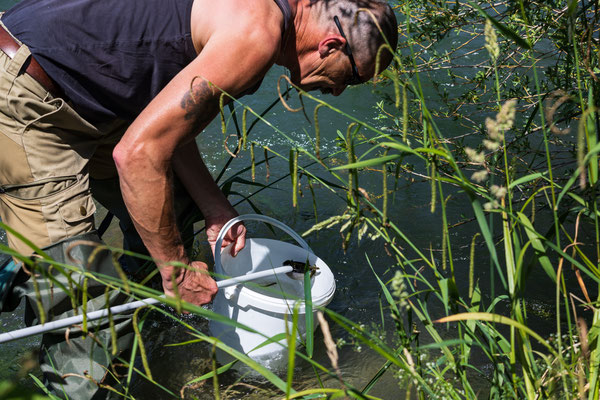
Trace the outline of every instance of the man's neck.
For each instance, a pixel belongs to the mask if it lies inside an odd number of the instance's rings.
[[[298,70],[298,59],[306,53],[315,50],[315,33],[310,22],[310,0],[288,0],[292,11],[292,17],[293,25],[290,29],[281,52],[275,63],[288,68],[294,75],[294,71]]]

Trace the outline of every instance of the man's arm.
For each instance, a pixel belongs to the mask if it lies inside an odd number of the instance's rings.
[[[190,184],[194,166],[190,166],[185,160],[175,156],[179,151],[186,152],[185,148],[204,127],[217,115],[220,92],[219,88],[232,94],[240,93],[262,78],[274,61],[280,40],[249,25],[247,29],[237,29],[234,39],[227,32],[213,34],[196,59],[175,77],[142,112],[129,128],[114,150],[113,156],[118,169],[123,197],[133,221],[151,255],[157,262],[161,271],[165,293],[170,294],[175,285],[179,285],[179,292],[183,299],[200,305],[211,300],[217,290],[215,282],[206,274],[194,273],[168,265],[171,260],[189,264],[176,224],[173,210],[172,171],[173,161],[182,178]],[[196,262],[191,265],[206,270],[205,263]],[[200,208],[207,208],[209,203],[200,201]],[[193,198],[202,198],[202,192],[198,190]]]
[[[191,142],[177,149],[173,162],[174,170],[200,209],[204,217],[208,240],[214,253],[216,251],[215,246],[218,234],[225,223],[238,215],[214,181],[205,165],[195,142]],[[222,245],[224,247],[232,243],[231,253],[234,257],[245,246],[245,227],[240,223],[232,227],[224,238]]]

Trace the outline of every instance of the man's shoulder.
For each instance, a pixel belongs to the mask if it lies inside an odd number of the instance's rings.
[[[284,17],[274,0],[221,0],[217,2],[205,0],[194,0],[196,20],[192,19],[192,35],[194,39],[194,28],[197,28],[194,43],[199,56],[187,67],[191,74],[204,76],[219,87],[228,92],[238,94],[248,90],[258,83],[280,56],[283,35]],[[213,3],[225,3],[217,5]]]
[[[265,43],[279,42],[282,37],[283,24],[284,16],[274,0],[221,0],[217,1],[211,0],[194,0],[194,12],[192,16],[192,24],[204,24],[210,18],[211,34],[226,35],[239,40],[251,42],[259,41]]]

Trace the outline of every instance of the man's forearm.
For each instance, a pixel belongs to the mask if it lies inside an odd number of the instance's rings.
[[[174,154],[173,165],[180,179],[184,184],[204,215],[206,226],[207,238],[214,252],[220,250],[214,248],[218,235],[225,223],[238,215],[216,183],[202,160],[196,143],[192,141],[184,146],[180,146]],[[226,246],[233,242],[230,253],[234,256],[245,246],[245,227],[240,223],[231,228],[225,236],[222,245]]]
[[[164,278],[170,279],[174,268],[167,268],[163,263],[174,261],[189,263],[176,223],[173,204],[172,177],[170,168],[152,164],[144,157],[138,157],[134,154],[128,154],[127,157],[115,158],[119,170],[120,182],[123,198],[137,230],[151,255],[157,262]]]
[[[196,142],[189,142],[176,150],[173,160],[173,167],[178,177],[182,182],[198,206],[205,217],[209,218],[214,215],[223,213],[224,210],[230,211],[231,207],[228,201],[214,180],[203,161],[197,146]]]

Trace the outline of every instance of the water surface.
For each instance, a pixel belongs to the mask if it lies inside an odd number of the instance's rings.
[[[369,263],[384,282],[394,275],[394,262],[380,243],[364,239],[359,243],[355,236],[344,253],[339,227],[305,237],[315,253],[327,263],[335,275],[338,290],[328,308],[376,332],[390,343],[394,343],[394,326]],[[184,384],[210,370],[210,347],[204,343],[171,348],[164,345],[189,340],[186,330],[158,313],[154,313],[145,326],[145,335],[153,376],[163,385],[178,394]],[[421,251],[439,261],[441,254],[442,221],[439,209],[433,214],[430,210],[430,184],[403,174],[398,182],[398,189],[390,206],[389,216]],[[302,196],[297,207],[293,209],[290,178],[286,177],[271,188],[251,197],[253,204],[263,213],[280,220],[301,234],[316,224],[312,200],[306,179],[302,177]],[[293,113],[278,105],[265,116],[271,125],[284,132],[285,136],[265,124],[258,124],[249,138],[287,157],[290,147],[312,148],[314,129],[302,112]],[[350,335],[340,327],[331,324],[332,338],[348,343],[339,348],[339,364],[343,377],[358,388],[363,388],[385,362],[381,357],[352,342]],[[347,89],[341,97],[323,96],[332,106],[369,124],[385,128],[375,104],[384,96],[394,96],[392,87],[364,85]],[[216,177],[230,157],[224,149],[224,138],[218,118],[196,140],[208,166]],[[335,155],[340,150],[335,140],[338,129],[344,136],[349,119],[322,107],[319,116],[321,131],[321,154],[345,161],[345,153]],[[449,231],[454,246],[452,254],[458,283],[462,289],[468,285],[468,246],[477,230],[473,223]],[[234,398],[252,398],[249,393],[254,393],[255,398],[280,398],[271,388],[255,378],[243,378],[235,374],[228,374],[221,379],[221,390],[240,391]],[[37,337],[3,345],[0,354],[0,363],[8,368],[0,368],[0,379],[14,378],[19,368],[14,362],[21,355],[37,346]],[[276,83],[278,77],[285,72],[281,67],[274,67],[256,93],[240,100],[259,113],[277,98]],[[319,221],[344,212],[346,205],[344,193],[337,193],[315,184],[316,204]],[[257,166],[256,182],[271,183],[289,174],[288,160],[276,158],[270,161],[268,181],[265,165]],[[448,222],[453,224],[472,214],[470,207],[460,192],[446,189],[452,196],[448,204]],[[386,399],[396,399],[402,391],[390,370],[369,394]],[[297,368],[295,388],[318,387],[312,368],[302,361]],[[360,186],[376,196],[382,192],[381,174],[375,170],[361,174]],[[138,379],[133,387],[136,398],[172,398]],[[22,309],[2,315],[2,331],[21,327]],[[466,133],[460,121],[439,120],[440,127],[446,136],[456,136]],[[244,152],[231,163],[224,178],[251,166],[249,152]],[[314,359],[329,367],[321,333],[317,330]],[[482,255],[476,262],[477,274],[487,289],[489,261]],[[278,238],[262,225],[250,223],[248,237]],[[187,391],[201,399],[213,399],[212,383],[208,382],[201,386]],[[422,79],[432,109],[442,105],[425,75]],[[111,244],[118,245],[119,235],[114,222],[105,239]],[[207,322],[198,317],[190,316],[185,321],[206,331]],[[257,187],[236,184],[232,188],[239,193],[252,194]],[[236,206],[240,214],[256,212],[246,201]],[[306,114],[312,119],[315,103],[305,98]],[[317,166],[311,166],[310,170],[332,181],[332,177]],[[322,377],[327,386],[339,387],[336,378]],[[442,307],[432,302],[431,315],[443,314]],[[433,78],[443,81],[446,71],[432,73]],[[467,52],[482,45],[474,42],[461,51]],[[544,306],[544,287],[540,284],[540,307]],[[310,164],[309,157],[301,156],[299,162],[303,166]],[[0,0],[0,10],[16,1]],[[296,96],[292,96],[289,103],[294,107],[300,106]],[[201,233],[199,238],[204,254],[208,252]],[[234,205],[240,201],[240,196],[229,198]],[[233,134],[235,130],[231,122],[228,127],[228,134]],[[263,154],[261,149],[255,157],[262,162]],[[250,170],[241,176],[251,181]],[[233,386],[239,378],[244,384]],[[429,341],[423,336],[422,343]]]

